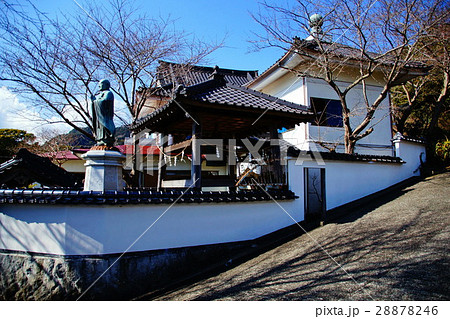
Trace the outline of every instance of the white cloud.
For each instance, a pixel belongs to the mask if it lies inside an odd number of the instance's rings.
[[[0,88],[0,128],[9,128],[25,130],[32,133],[37,134],[42,130],[44,126],[64,132],[70,130],[69,126],[65,124],[46,124],[44,120],[40,115],[38,111],[34,109],[30,106],[20,101],[17,95],[10,91],[5,85]]]
[[[46,117],[43,117],[43,113],[29,105],[20,101],[19,96],[9,90],[5,85],[0,88],[0,128],[9,128],[25,130],[38,136],[43,130],[48,129],[55,132],[64,133],[69,131],[73,128],[68,125],[63,123],[57,123],[49,124],[52,122],[57,122],[62,120],[56,115],[50,118]],[[129,124],[131,122],[130,115],[124,102],[115,98],[115,111],[116,115],[115,120],[116,127],[124,125],[124,121]],[[65,114],[70,119],[77,119],[78,115],[74,110],[68,109]]]

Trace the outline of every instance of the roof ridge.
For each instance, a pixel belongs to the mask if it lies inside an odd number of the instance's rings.
[[[225,86],[227,83],[224,78],[224,77],[217,73],[214,77],[209,80],[196,84],[187,87],[183,87],[181,91],[178,94],[186,95],[187,96],[200,93],[207,89],[213,89],[213,88]]]
[[[0,164],[0,171],[1,171],[22,161],[22,160],[23,159],[14,157]]]
[[[282,60],[284,60],[288,55],[293,53],[292,50],[292,46],[290,49],[286,49],[283,55],[278,59],[270,66],[260,74],[258,75],[252,80],[246,83],[247,88],[249,86],[250,86],[256,82],[261,78],[265,77],[269,72],[280,64]]]
[[[304,39],[294,38],[293,44],[288,48],[283,48],[284,52],[280,58],[260,74],[252,80],[245,84],[246,86],[250,86],[265,78],[266,77],[291,55],[295,55],[302,56],[298,51],[301,49],[309,50],[313,54],[321,53],[317,51],[318,44],[312,41]],[[426,71],[430,70],[431,66],[423,62],[417,61],[409,61],[404,64],[405,69],[418,69]],[[358,48],[353,47],[339,42],[329,42],[323,41],[321,42],[330,47],[335,47],[335,49],[342,49],[352,51],[358,51]],[[356,56],[346,56],[346,54],[337,50],[334,53],[336,57],[340,59],[348,57],[352,59],[361,60],[361,58]],[[385,65],[391,63],[389,60],[389,54],[380,59],[381,64]],[[382,54],[374,52],[368,52],[369,55],[373,55],[377,56],[382,57]]]
[[[326,50],[338,58],[348,58],[353,59],[359,61],[368,61],[368,59],[360,56],[361,50],[360,48],[352,46],[338,42],[328,42],[320,41],[326,46]],[[392,58],[395,58],[395,56],[378,52],[372,51],[367,51],[366,55],[379,62],[383,65],[387,65],[392,63]],[[296,40],[299,45],[299,49],[307,49],[312,51],[315,53],[320,52],[316,49],[318,49],[318,43],[310,41],[303,39]],[[419,61],[403,61],[405,68],[420,69],[428,70],[432,67],[423,62]],[[350,55],[349,52],[355,52],[359,55]],[[347,52],[339,51],[340,50],[347,50]],[[295,53],[297,50],[295,47],[294,49]]]
[[[247,70],[224,68],[217,66],[217,65],[212,67],[208,66],[204,66],[193,64],[189,66],[194,69],[209,71],[213,72],[216,67],[219,71],[223,71],[225,73],[229,72],[232,73],[242,73],[243,77],[249,73],[253,73],[252,72],[256,73],[255,76],[259,76],[258,75],[259,70]],[[182,66],[185,64],[172,62],[163,61],[159,61],[160,63],[159,68],[162,63],[174,66],[174,65],[178,65]]]
[[[406,163],[400,157],[394,156],[385,155],[365,154],[354,153],[352,154],[337,152],[312,151],[301,150],[295,146],[288,146],[288,155],[292,156],[309,155],[313,155],[314,157],[317,155],[321,157],[325,160],[340,160],[363,161],[368,162],[372,161],[377,162],[382,162],[401,163],[399,164]]]

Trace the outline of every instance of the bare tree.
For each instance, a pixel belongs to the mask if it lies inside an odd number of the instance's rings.
[[[87,32],[85,38],[87,51],[98,61],[100,70],[103,74],[111,76],[116,84],[113,90],[125,104],[133,121],[140,115],[148,97],[152,96],[159,87],[158,66],[162,60],[166,60],[179,63],[187,68],[204,60],[206,56],[219,47],[222,43],[211,45],[203,42],[197,38],[190,39],[188,35],[175,29],[173,20],[169,18],[150,18],[130,5],[130,1],[122,0],[111,0],[109,10],[90,5],[82,9],[86,14],[78,17],[78,24],[86,26]],[[181,68],[178,72],[185,72]]]
[[[417,112],[426,107],[426,118],[421,119],[421,134],[430,137],[435,129],[437,125],[438,120],[448,106],[448,101],[450,90],[450,18],[448,15],[445,20],[440,24],[431,29],[427,38],[423,39],[424,43],[424,50],[420,52],[419,58],[425,63],[433,67],[429,75],[421,78],[412,80],[396,88],[395,95],[397,102],[394,106],[393,111],[395,122],[395,128],[397,132],[404,133],[407,131],[406,124],[412,113]]]
[[[67,161],[69,160],[68,155],[73,148],[76,138],[73,134],[65,134],[57,130],[52,129],[48,128],[43,128],[38,134],[37,138],[41,140],[41,145],[39,145],[39,150],[33,150],[42,156],[44,155],[60,167]]]
[[[406,131],[407,121],[410,116],[413,112],[419,106],[420,102],[420,97],[423,93],[424,87],[429,80],[427,76],[419,79],[415,79],[403,84],[400,86],[393,88],[392,92],[393,96],[392,114],[394,127],[394,131],[402,134],[403,135]]]
[[[123,101],[128,115],[124,118],[115,112],[119,118],[128,123],[136,120],[145,102],[145,97],[151,94],[157,85],[156,68],[160,59],[182,62],[186,64],[198,63],[219,46],[209,45],[175,29],[173,19],[154,19],[138,12],[133,3],[126,0],[112,0],[105,4],[82,4],[74,16],[60,14],[55,19],[42,12],[30,1],[23,5],[12,1],[0,3],[0,30],[2,34],[0,60],[0,80],[5,81],[10,89],[28,99],[33,107],[39,107],[41,116],[51,122],[56,122],[55,117],[92,139],[92,135],[86,127],[92,131],[91,117],[89,110],[90,96],[95,93],[97,82],[103,78],[109,78],[117,99]],[[137,97],[138,88],[141,95]]]
[[[267,1],[262,3],[263,11],[254,15],[255,20],[266,30],[266,35],[259,35],[255,43],[257,47],[278,46],[295,53],[310,66],[306,68],[290,68],[289,70],[299,75],[323,79],[336,93],[341,103],[343,120],[345,149],[346,153],[353,153],[357,141],[372,133],[374,126],[373,118],[376,111],[388,95],[391,88],[408,80],[414,72],[424,71],[423,65],[418,62],[418,56],[425,48],[423,39],[429,36],[430,30],[448,17],[444,2],[437,0],[403,0],[399,1],[381,0],[321,0],[317,1],[301,0],[291,7],[273,5]],[[361,90],[362,103],[356,107],[365,112],[358,123],[351,121],[353,107],[348,104],[348,93],[353,90]],[[376,98],[369,99],[367,92],[368,80],[372,78],[381,79],[382,89]],[[324,21],[317,21],[316,31],[303,41],[298,36],[309,34],[309,17],[314,13],[320,14]],[[357,75],[352,81],[342,80],[350,68],[354,68]]]

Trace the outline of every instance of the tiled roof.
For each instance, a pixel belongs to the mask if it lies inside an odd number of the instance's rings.
[[[75,176],[54,164],[47,158],[36,155],[31,153],[25,149],[20,149],[14,158],[0,165],[0,185],[6,185],[9,187],[25,187],[34,182],[49,186],[70,187],[75,185],[79,181]]]
[[[66,150],[65,151],[49,152],[44,153],[40,154],[40,156],[48,158],[53,158],[59,160],[80,160],[72,151]],[[88,149],[84,150],[86,151],[90,150]]]
[[[245,85],[250,86],[254,83],[265,77],[280,65],[281,65],[286,61],[294,54],[298,54],[301,56],[307,56],[311,55],[311,57],[315,55],[320,54],[318,44],[314,41],[303,40],[296,38],[295,41],[295,45],[292,45],[277,61],[264,71],[257,77]],[[323,47],[330,55],[334,55],[339,58],[347,59],[360,60],[361,58],[361,51],[355,48],[334,42],[330,43],[322,42]],[[410,61],[405,66],[406,68],[419,69],[426,73],[431,67],[421,62]],[[387,55],[381,62],[388,65],[392,64],[392,58],[390,59]],[[376,57],[378,54],[368,52],[369,56]]]
[[[396,133],[392,140],[393,141],[400,140],[417,143],[422,144],[426,144],[426,141],[422,139],[418,138],[414,138],[408,137],[403,136],[400,132]]]
[[[80,149],[74,149],[71,151],[60,151],[52,153],[51,152],[40,154],[40,156],[48,158],[54,158],[58,160],[81,160],[81,158],[74,154],[83,154],[91,150],[87,148],[82,148]],[[158,147],[153,145],[139,145],[140,149],[140,153],[144,155],[158,155],[159,151]],[[116,145],[115,147],[123,154],[125,155],[134,153],[134,145]]]
[[[131,129],[135,129],[143,125],[149,120],[159,115],[172,105],[172,101],[182,97],[186,100],[210,103],[215,104],[241,107],[251,109],[256,109],[287,113],[305,116],[313,116],[312,112],[307,110],[307,107],[290,102],[240,86],[227,83],[219,74],[212,79],[189,87],[179,87],[174,98],[164,106],[138,120],[135,124],[130,126]]]
[[[145,155],[157,155],[159,154],[159,150],[157,146],[155,145],[139,145],[140,153],[140,154]],[[134,153],[134,145],[119,145],[115,146],[121,153],[125,155]]]
[[[335,42],[330,43],[328,42],[321,42],[321,45],[324,51],[331,55],[342,58],[347,58],[358,60],[367,60],[367,57],[361,57],[361,51],[362,50],[345,45]],[[295,41],[295,47],[294,51],[309,50],[318,53],[320,53],[322,49],[319,48],[319,44],[317,42],[313,41],[298,39],[298,37]],[[372,52],[368,52],[364,52],[371,58],[375,59],[380,62],[386,64],[392,64],[394,61],[394,57],[391,55],[383,55]],[[423,63],[414,61],[409,61],[404,66],[408,68],[429,69],[430,67]]]
[[[290,102],[240,86],[232,85],[227,83],[224,85],[218,85],[213,79],[197,86],[203,86],[200,88],[193,86],[185,89],[185,92],[182,91],[181,93],[193,100],[211,103],[239,106],[250,108],[264,109],[302,114],[310,114],[306,107]]]
[[[252,191],[228,192],[216,192],[188,191],[183,195],[182,190],[164,191],[129,191],[117,192],[113,191],[101,192],[88,191],[66,190],[48,190],[0,189],[0,204],[85,204],[99,205],[132,204],[170,204],[176,201],[181,204],[190,203],[210,203],[233,202],[265,201],[276,200],[291,200],[298,198],[291,190],[270,190],[268,193],[256,190]],[[178,202],[177,200],[182,195]]]
[[[373,162],[386,163],[392,163],[401,164],[405,162],[401,158],[392,156],[371,155],[355,154],[351,154],[332,152],[322,152],[302,151],[292,146],[288,148],[287,156],[296,157],[306,157],[313,158],[316,160],[324,159],[323,160],[348,161]]]
[[[258,75],[258,71],[254,70],[244,70],[222,69],[217,66],[213,67],[197,66],[195,65],[189,66],[161,61],[157,71],[158,73],[158,79],[163,87],[168,85],[175,84],[175,88],[177,85],[190,86],[195,85],[206,81],[210,79],[213,73],[217,73],[223,76],[226,82],[235,85],[243,85],[253,80]],[[175,83],[173,83],[175,79]]]

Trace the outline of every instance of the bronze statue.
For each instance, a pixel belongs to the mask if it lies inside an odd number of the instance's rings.
[[[115,140],[114,133],[115,135],[115,126],[113,121],[114,109],[114,98],[113,94],[110,90],[110,81],[104,79],[99,82],[99,88],[100,92],[91,97],[92,102],[91,106],[93,121],[93,132],[98,146],[112,147]]]

